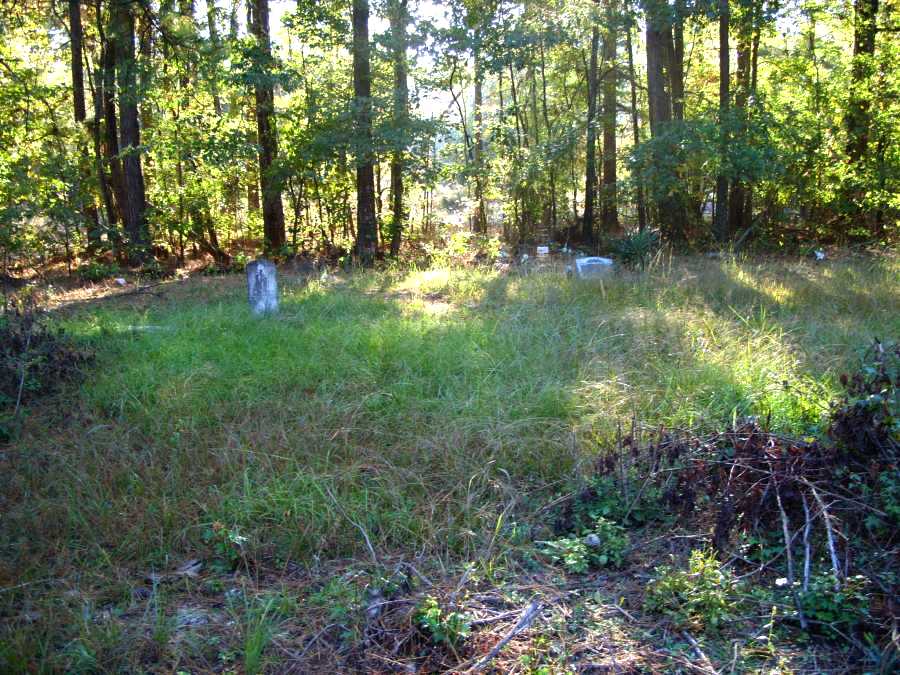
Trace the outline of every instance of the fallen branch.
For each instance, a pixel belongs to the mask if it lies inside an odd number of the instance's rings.
[[[704,652],[695,638],[687,631],[683,631],[682,634],[685,639],[691,644],[698,658],[711,673],[718,675],[718,671]]]
[[[493,647],[488,654],[475,664],[469,672],[476,672],[482,670],[489,662],[495,658],[510,641],[520,633],[528,628],[543,608],[542,604],[535,598],[522,614],[513,628]]]

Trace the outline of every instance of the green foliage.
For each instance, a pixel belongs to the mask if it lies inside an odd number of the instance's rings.
[[[245,556],[244,548],[247,538],[241,534],[237,527],[228,527],[220,522],[216,521],[203,530],[203,540],[212,547],[215,555],[215,566],[222,571],[233,571]]]
[[[308,598],[308,602],[314,607],[328,609],[328,618],[330,622],[345,625],[352,625],[354,617],[362,610],[363,595],[358,585],[342,578],[336,578],[330,580],[320,589],[311,594]]]
[[[90,261],[79,266],[76,273],[81,280],[88,282],[98,282],[119,275],[121,272],[119,265],[113,262]]]
[[[679,626],[717,630],[734,615],[735,603],[731,596],[735,588],[735,581],[730,571],[722,568],[712,552],[696,549],[691,552],[686,570],[668,566],[656,567],[654,579],[647,584],[645,606],[649,611],[662,613]]]
[[[591,479],[584,493],[587,497],[576,500],[572,509],[572,516],[578,529],[590,529],[595,522],[602,518],[608,518],[629,527],[643,525],[661,516],[663,511],[660,501],[661,497],[659,487],[651,485],[642,486],[643,480],[635,470],[627,478],[635,496],[629,500],[623,499],[623,491],[615,478],[610,475],[596,476]]]
[[[614,256],[626,267],[634,269],[645,269],[651,258],[658,249],[660,241],[659,233],[651,230],[645,230],[641,232],[637,232],[613,241],[611,245]]]
[[[581,536],[570,536],[551,541],[543,542],[544,552],[552,561],[562,564],[568,571],[576,573],[586,573],[590,568],[607,567],[621,567],[630,544],[630,539],[623,527],[601,516],[594,518],[594,525],[588,529],[582,529]]]
[[[837,635],[839,631],[854,628],[870,620],[869,610],[871,585],[868,579],[861,575],[852,576],[843,580],[840,588],[835,590],[833,573],[812,574],[807,591],[800,591],[801,605],[808,619],[821,623],[825,631]]]
[[[456,611],[446,611],[434,596],[425,597],[415,611],[414,620],[419,628],[428,635],[435,644],[442,644],[453,647],[459,644],[470,634],[470,619],[465,615]]]

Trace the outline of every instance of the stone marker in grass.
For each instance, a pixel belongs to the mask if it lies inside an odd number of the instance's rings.
[[[276,267],[272,261],[260,259],[247,264],[248,297],[252,312],[256,315],[273,314],[278,312],[278,293]]]
[[[571,266],[567,270],[568,274],[573,274],[580,279],[591,279],[602,278],[609,275],[614,269],[614,262],[611,258],[597,257],[581,257],[574,260],[574,271]]]

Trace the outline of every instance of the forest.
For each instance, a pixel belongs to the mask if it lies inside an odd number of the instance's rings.
[[[469,232],[520,247],[554,243],[598,250],[633,232],[651,231],[680,249],[751,244],[778,251],[822,243],[888,242],[897,237],[900,106],[898,18],[893,0],[853,2],[623,2],[397,2],[237,3],[192,1],[4,4],[0,81],[3,119],[0,196],[5,273],[52,260],[97,276],[104,261],[139,265],[206,254],[224,268],[261,250],[278,257],[299,255],[363,261],[420,253],[455,232]]]
[[[0,0],[0,673],[517,673],[531,675],[590,673],[895,673],[900,660],[900,0]]]

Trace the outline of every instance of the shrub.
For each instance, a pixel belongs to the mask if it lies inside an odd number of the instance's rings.
[[[812,575],[807,591],[800,593],[801,604],[808,618],[825,625],[826,632],[833,627],[854,627],[867,621],[869,617],[868,606],[870,601],[867,593],[869,582],[866,577],[859,575],[846,578],[839,590],[835,590],[832,573]]]
[[[660,240],[659,233],[650,230],[643,231],[625,236],[612,242],[613,255],[620,261],[623,266],[634,269],[639,268],[643,270],[659,246]]]
[[[625,555],[630,543],[629,537],[621,526],[601,516],[597,518],[593,528],[581,537],[571,536],[551,541],[543,542],[545,553],[555,562],[560,563],[570,571],[577,573],[585,573],[592,567],[620,567],[624,561]]]
[[[661,613],[670,618],[676,625],[701,629],[707,627],[715,629],[732,616],[730,595],[734,589],[735,582],[730,572],[721,568],[713,552],[698,549],[691,552],[687,570],[666,566],[656,567],[656,577],[648,584],[645,605],[648,610]]]
[[[23,403],[50,393],[56,389],[61,382],[73,379],[79,375],[81,366],[91,358],[91,354],[77,345],[61,328],[54,329],[40,319],[34,310],[26,309],[4,316],[0,316],[0,410],[14,407],[18,401]]]
[[[107,263],[99,261],[91,261],[80,266],[77,271],[77,275],[82,281],[89,282],[98,282],[117,275],[121,272],[119,266],[113,262]]]

